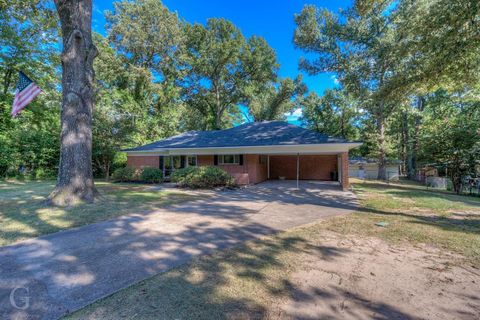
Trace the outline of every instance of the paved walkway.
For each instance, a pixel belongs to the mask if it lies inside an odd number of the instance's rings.
[[[233,246],[247,240],[315,221],[326,217],[348,213],[356,208],[356,198],[351,192],[341,192],[337,185],[330,183],[302,182],[300,190],[294,189],[295,183],[290,181],[272,181],[238,190],[215,193],[212,197],[170,206],[150,213],[132,214],[110,220],[60,232],[0,248],[0,319],[54,319],[87,305],[100,298],[148,277],[189,261],[192,257]],[[11,299],[19,307],[29,306],[24,310],[13,308]]]

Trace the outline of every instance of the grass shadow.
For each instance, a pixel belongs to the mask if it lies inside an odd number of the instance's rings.
[[[291,256],[302,253],[318,254],[327,259],[331,259],[346,252],[342,249],[312,245],[303,237],[296,235],[282,235],[252,241],[234,248],[201,257],[188,264],[140,282],[95,303],[67,317],[67,319],[107,319],[130,318],[156,319],[264,319],[272,317],[271,303],[274,299],[291,297],[293,287],[288,278],[297,265],[291,262]],[[120,305],[116,301],[123,301]]]
[[[61,207],[47,206],[44,201],[55,185],[51,182],[30,182],[26,184],[7,184],[0,192],[0,246],[10,244],[25,239],[56,232],[70,228],[97,222],[133,212],[139,213],[152,211],[165,206],[185,201],[199,199],[199,196],[190,195],[182,193],[169,191],[153,190],[150,185],[133,185],[102,183],[98,183],[97,187],[103,195],[102,199],[92,204],[84,203],[70,207]]]

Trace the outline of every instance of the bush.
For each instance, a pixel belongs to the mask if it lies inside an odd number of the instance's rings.
[[[56,177],[57,172],[53,170],[49,169],[37,168],[32,175],[32,178],[37,179],[52,179]]]
[[[179,169],[175,170],[171,175],[171,181],[174,182],[179,183],[179,184],[187,178],[187,176],[194,174],[194,173],[197,169],[197,167],[186,167],[188,168]]]
[[[142,171],[140,175],[140,179],[145,182],[148,183],[159,183],[163,181],[163,174],[161,170],[157,168],[149,167],[145,167]]]
[[[124,168],[119,168],[114,171],[112,176],[114,180],[114,181],[121,182],[126,182],[133,181],[135,178],[135,171],[133,168],[127,167],[122,167]]]
[[[172,181],[178,183],[178,185],[183,187],[198,188],[210,188],[224,186],[234,186],[234,179],[230,174],[223,170],[217,167],[207,166],[203,166],[201,167],[190,167],[174,171],[172,175]]]
[[[18,172],[15,176],[13,176],[16,180],[21,181],[23,181],[27,179],[27,176],[25,174],[21,173]]]

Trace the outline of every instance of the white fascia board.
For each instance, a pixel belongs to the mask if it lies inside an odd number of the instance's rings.
[[[317,144],[291,145],[261,146],[222,147],[210,148],[173,148],[157,149],[146,151],[126,151],[127,154],[131,156],[177,155],[200,155],[223,154],[295,154],[299,153],[304,154],[336,154],[344,152],[361,145],[363,143],[355,142],[353,143],[339,143]]]

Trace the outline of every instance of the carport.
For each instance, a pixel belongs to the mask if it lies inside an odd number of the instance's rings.
[[[342,185],[342,161],[341,154],[302,154],[298,153],[294,155],[282,155],[280,154],[268,155],[268,169],[267,178],[270,180],[296,180],[297,189],[299,185],[299,180],[337,181]]]

